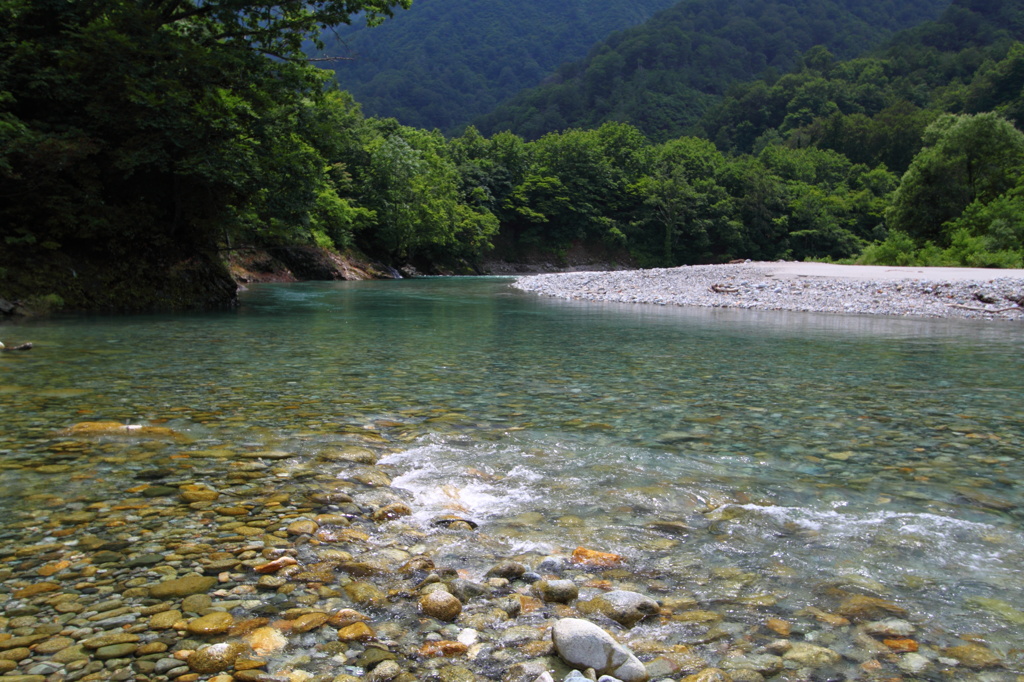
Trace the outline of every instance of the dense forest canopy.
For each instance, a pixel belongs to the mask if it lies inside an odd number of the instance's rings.
[[[494,0],[484,3],[467,0],[417,0],[401,20],[370,29],[356,24],[324,32],[322,49],[309,51],[319,58],[343,58],[321,64],[334,70],[340,87],[352,93],[369,115],[397,118],[402,124],[451,132],[461,128],[508,97],[525,88],[536,86],[562,63],[582,57],[594,43],[617,30],[645,22],[656,11],[670,6],[677,0]]]
[[[885,49],[844,61],[819,44],[795,59],[796,68],[730,86],[693,121],[691,134],[654,140],[633,122],[615,121],[548,132],[534,141],[508,131],[486,136],[471,127],[455,137],[364,114],[356,100],[305,59],[299,48],[330,22],[348,20],[357,10],[373,21],[404,5],[396,2],[259,5],[233,0],[218,3],[0,0],[0,300],[43,295],[68,307],[133,309],[218,303],[235,293],[222,258],[236,249],[302,245],[359,253],[393,266],[411,265],[425,272],[472,272],[483,258],[560,257],[577,246],[646,267],[727,261],[735,258],[842,259],[901,264],[1024,266],[1024,23],[1021,9],[1011,0],[959,0],[939,19],[902,34]]]
[[[923,130],[938,112],[976,113],[997,110],[1020,125],[1020,55],[1013,43],[1024,38],[1024,19],[1020,10],[1009,3],[965,3],[952,4],[939,21],[926,23],[902,34],[885,47],[864,56],[841,62],[819,47],[805,54],[799,68],[785,76],[759,79],[735,85],[705,113],[694,131],[715,141],[723,150],[749,152],[769,138],[784,137],[795,143],[825,145],[859,161],[883,161],[893,171],[904,172],[920,146]]]
[[[684,134],[731,84],[769,73],[779,75],[797,66],[802,53],[821,45],[840,58],[851,58],[884,41],[896,31],[939,16],[949,0],[927,0],[864,2],[857,0],[745,0],[723,3],[712,0],[685,0],[659,13],[654,20],[614,35],[593,47],[586,59],[562,66],[550,83],[521,93],[474,123],[485,134],[507,129],[529,138],[569,127],[592,127],[611,120],[631,122],[653,139],[664,140]]]
[[[58,288],[77,301],[131,305],[136,292],[118,289],[117,283],[144,280],[150,268],[165,278],[169,264],[178,263],[186,272],[178,281],[184,301],[195,296],[188,279],[217,277],[217,247],[238,240],[286,238],[284,233],[334,231],[360,215],[339,193],[345,181],[323,158],[337,137],[329,132],[334,100],[323,91],[324,74],[306,63],[300,49],[304,40],[358,13],[374,24],[410,0],[319,0],[315,3],[238,0],[0,0],[0,222],[4,233],[0,275],[14,271],[22,283],[36,271],[44,278],[60,277]],[[174,285],[151,282],[144,289]]]

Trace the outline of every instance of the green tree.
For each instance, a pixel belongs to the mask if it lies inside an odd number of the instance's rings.
[[[530,139],[564,128],[597,126],[606,121],[629,121],[652,139],[662,141],[697,132],[694,127],[732,85],[765,75],[772,86],[777,75],[803,63],[806,73],[824,82],[807,86],[787,113],[786,105],[795,93],[790,93],[780,107],[765,111],[759,102],[744,102],[754,107],[753,116],[742,116],[707,130],[722,149],[738,148],[749,152],[751,147],[741,145],[782,124],[782,118],[789,114],[788,127],[801,126],[814,116],[830,113],[836,103],[827,85],[836,67],[834,55],[847,59],[886,39],[893,31],[936,17],[949,0],[914,0],[900,3],[855,2],[848,0],[740,0],[725,3],[709,0],[690,0],[673,5],[645,24],[615,34],[593,48],[585,60],[565,65],[542,85],[515,95],[475,122],[484,133],[509,129]],[[761,128],[755,133],[734,127],[746,121]]]
[[[448,141],[448,156],[457,168],[460,179],[460,190],[466,203],[497,216],[504,216],[509,200],[517,186],[524,181],[531,164],[530,155],[523,140],[510,133],[500,133],[489,140],[480,135],[476,129],[471,126],[461,135]]]
[[[473,118],[489,112],[494,106],[522,89],[536,86],[562,63],[585,56],[594,43],[614,31],[643,22],[656,11],[674,4],[674,0],[568,0],[556,3],[549,0],[500,0],[484,3],[473,0],[445,0],[441,2],[417,2],[400,20],[370,31],[358,26],[342,27],[323,36],[325,47],[316,54],[329,57],[350,56],[346,59],[322,62],[335,71],[339,86],[353,94],[370,116],[395,118],[406,125],[457,133]]]
[[[1024,43],[1017,42],[1011,45],[1006,57],[997,62],[990,60],[981,66],[970,83],[965,104],[965,110],[970,113],[996,111],[1015,123],[1019,127],[1024,125]]]
[[[1017,185],[1024,166],[1024,135],[1005,119],[993,112],[973,115],[944,115],[926,129],[923,149],[913,160],[895,195],[892,206],[886,216],[889,228],[906,233],[920,242],[929,241],[948,244],[948,235],[943,226],[957,220],[971,204],[987,205]]]
[[[729,254],[737,245],[723,235],[731,226],[722,214],[726,193],[716,180],[725,160],[711,142],[695,138],[681,138],[656,147],[653,151],[650,172],[638,181],[636,190],[642,198],[645,208],[633,225],[644,233],[633,238],[643,246],[646,241],[657,263],[668,266],[684,263],[708,262]],[[661,249],[652,248],[659,241]],[[655,234],[662,237],[658,240],[654,239]]]
[[[642,150],[647,141],[631,125],[609,123],[596,130],[568,130],[561,133],[550,133],[530,145],[534,166],[514,193],[512,201],[516,212],[523,220],[518,227],[521,238],[554,248],[563,248],[575,241],[590,240],[614,243],[622,241],[622,218],[634,199],[629,189],[643,163]]]
[[[737,249],[736,256],[770,260],[788,256],[785,227],[779,219],[786,212],[786,192],[782,179],[769,171],[757,157],[741,156],[728,161],[722,170],[720,183],[726,188],[731,206],[730,215],[743,226],[742,247]]]
[[[443,262],[454,257],[470,257],[485,249],[498,226],[496,218],[484,207],[472,205],[460,190],[461,183],[457,167],[447,156],[446,142],[438,131],[429,132],[398,125],[390,120],[367,122],[372,136],[366,146],[367,162],[360,174],[362,203],[375,212],[375,223],[372,230],[361,233],[360,243],[368,251],[382,254],[394,264]]]

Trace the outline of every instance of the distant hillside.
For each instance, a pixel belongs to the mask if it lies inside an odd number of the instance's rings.
[[[856,59],[838,63],[820,50],[810,52],[799,69],[780,78],[760,79],[738,84],[705,113],[697,132],[714,141],[720,150],[748,154],[776,141],[795,147],[820,146],[839,152],[855,162],[873,165],[884,163],[889,169],[902,174],[921,147],[923,130],[942,113],[971,114],[995,111],[1020,127],[1024,127],[1024,7],[1016,0],[956,0],[936,21],[925,23],[894,36],[889,43]]]
[[[368,115],[396,118],[405,125],[454,131],[520,90],[539,84],[563,63],[583,57],[592,45],[613,32],[642,23],[658,11],[672,5],[677,0],[494,0],[484,3],[467,0],[416,0],[408,11],[378,27],[344,26],[323,36],[325,47],[316,57],[341,57],[346,59],[319,64],[336,72],[339,85],[353,94]]]
[[[686,133],[731,84],[767,73],[782,74],[798,66],[800,55],[816,45],[824,46],[838,58],[849,58],[883,42],[895,32],[938,17],[950,0],[737,0],[728,4],[712,0],[684,0],[639,26],[615,34],[593,48],[584,60],[561,67],[554,79],[539,87],[519,94],[473,123],[486,135],[506,129],[529,138],[569,127],[593,127],[610,120],[630,122],[654,139],[667,139]]]

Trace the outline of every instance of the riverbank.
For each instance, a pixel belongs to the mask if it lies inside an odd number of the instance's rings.
[[[320,281],[391,279],[417,275],[415,271],[400,272],[357,253],[342,253],[314,246],[283,246],[275,248],[240,248],[230,252],[177,260],[170,256],[166,260],[110,262],[105,253],[102,258],[85,254],[70,258],[59,253],[46,253],[15,265],[0,259],[0,307],[0,322],[10,318],[43,316],[56,312],[141,312],[231,308],[237,305],[237,290],[251,284]]]
[[[859,266],[790,262],[750,262],[737,264],[688,266],[666,269],[545,274],[520,278],[513,286],[522,290],[556,298],[629,303],[850,314],[887,315],[950,318],[1024,320],[1024,270]]]

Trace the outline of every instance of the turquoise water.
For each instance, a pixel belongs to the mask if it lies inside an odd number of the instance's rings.
[[[33,352],[0,354],[0,465],[0,511],[24,510],[32,495],[53,491],[54,478],[18,464],[35,460],[76,463],[74,451],[54,453],[62,429],[83,420],[158,423],[189,432],[193,449],[233,446],[307,448],[358,429],[386,438],[391,454],[381,462],[406,491],[424,528],[440,513],[456,513],[482,524],[473,541],[439,533],[424,543],[449,564],[479,570],[499,554],[538,558],[582,546],[622,554],[652,585],[684,588],[701,601],[767,604],[779,614],[826,603],[829,588],[839,587],[895,601],[949,640],[974,632],[1004,655],[1021,646],[1024,603],[1024,327],[1010,324],[568,303],[521,294],[497,278],[254,286],[237,311],[189,315],[63,317],[0,328],[4,342],[34,341]],[[61,495],[87,502],[124,484],[115,460],[90,463],[102,480],[61,478]]]

